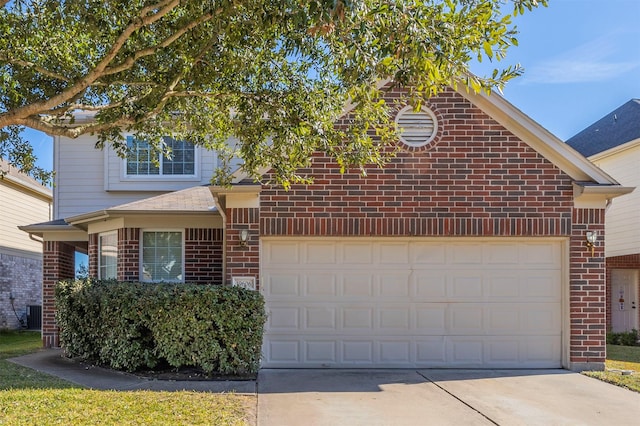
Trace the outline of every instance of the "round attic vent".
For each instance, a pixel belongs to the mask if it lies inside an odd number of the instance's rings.
[[[414,111],[413,106],[406,106],[398,112],[395,120],[400,134],[400,139],[407,145],[411,147],[421,147],[427,145],[435,138],[437,131],[437,122],[434,113],[430,110],[424,107],[418,112]]]

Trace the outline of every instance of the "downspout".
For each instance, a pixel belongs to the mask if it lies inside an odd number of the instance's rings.
[[[227,233],[226,234],[227,226],[227,219],[226,214],[224,210],[221,205],[218,194],[213,194],[214,203],[216,207],[222,218],[223,224],[223,234],[222,269],[223,276],[222,277],[223,281],[222,282],[224,285],[226,282],[226,265],[227,255],[226,257],[227,249],[226,241]]]

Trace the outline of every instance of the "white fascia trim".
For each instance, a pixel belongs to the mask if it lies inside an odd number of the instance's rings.
[[[591,181],[599,184],[610,185],[619,185],[617,181],[592,163],[578,152],[555,136],[494,91],[490,96],[483,92],[476,93],[459,84],[456,91],[514,134],[576,181]]]
[[[619,185],[601,185],[585,184],[581,182],[573,182],[574,208],[606,208],[611,199],[633,192],[636,187],[626,187]]]
[[[640,146],[640,138],[625,143],[601,152],[590,156],[588,160],[594,161],[598,161],[634,148]]]

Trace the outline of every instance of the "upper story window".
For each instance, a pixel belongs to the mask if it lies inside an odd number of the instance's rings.
[[[196,152],[195,147],[192,143],[167,137],[164,138],[164,142],[171,150],[171,158],[166,157],[160,153],[155,153],[149,144],[145,141],[138,140],[128,135],[127,142],[130,152],[126,161],[126,176],[192,176],[196,175]]]

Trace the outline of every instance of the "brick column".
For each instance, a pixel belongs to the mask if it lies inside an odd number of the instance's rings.
[[[42,337],[43,347],[59,347],[59,336],[58,329],[55,319],[55,303],[54,292],[55,286],[59,281],[75,277],[75,248],[63,242],[53,241],[45,241],[43,248],[43,281],[42,290],[43,294],[42,331]]]
[[[140,228],[122,228],[118,229],[117,262],[117,279],[120,281],[140,281]]]
[[[97,278],[98,276],[98,262],[99,264],[98,255],[98,234],[90,234],[88,238],[88,261],[89,265],[88,270],[90,277]]]
[[[570,310],[570,347],[569,352],[570,369],[575,371],[586,370],[603,370],[606,357],[606,298],[605,275],[604,240],[604,217],[605,213],[603,209],[573,209],[573,221],[570,244],[570,298],[569,302]],[[598,231],[598,237],[593,257],[590,249],[585,244],[585,235],[587,231]]]
[[[259,222],[259,208],[228,208],[226,211],[227,220],[226,231],[226,280],[229,285],[232,281],[232,277],[255,277],[256,281],[256,289],[259,288],[259,239],[260,235]],[[240,234],[243,229],[249,230],[247,245],[241,247],[240,240]]]

